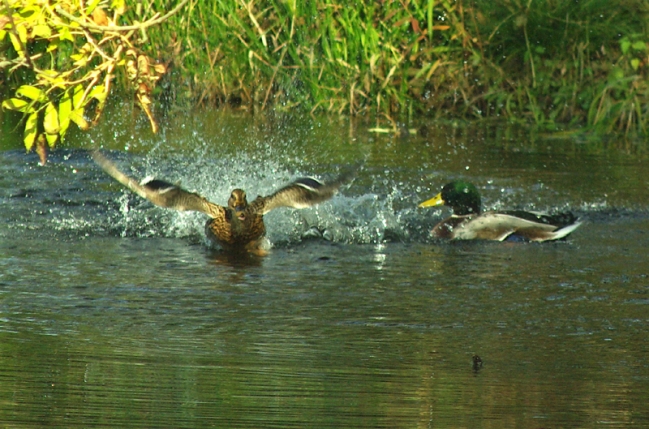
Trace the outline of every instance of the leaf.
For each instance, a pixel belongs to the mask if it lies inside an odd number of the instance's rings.
[[[69,126],[71,118],[72,106],[72,102],[69,91],[66,91],[62,97],[59,103],[59,120],[60,132],[61,138],[63,138]]]
[[[19,56],[24,56],[24,52],[23,51],[19,40],[12,31],[9,34],[12,45],[14,49]]]
[[[84,88],[80,83],[73,88],[73,94],[72,98],[73,102],[73,109],[77,109],[81,107],[84,100]]]
[[[54,83],[58,80],[61,81],[61,77],[59,73],[54,70],[46,69],[41,71],[37,73],[38,80],[38,84],[45,86],[49,86]]]
[[[167,70],[165,65],[161,64],[155,64],[154,67],[155,72],[159,75],[165,74]]]
[[[98,85],[94,87],[93,87],[88,96],[88,98],[94,98],[98,100],[100,102],[104,102],[106,98],[107,94],[105,92],[105,86],[103,85]]]
[[[75,54],[70,56],[70,58],[74,60],[74,65],[80,67],[85,67],[88,62],[88,57],[85,55],[79,54]]]
[[[126,7],[125,6],[125,0],[112,0],[111,3],[111,9],[113,9],[118,15],[122,15],[125,11]]]
[[[107,26],[109,25],[109,21],[108,17],[102,8],[98,7],[93,11],[92,16],[92,18],[95,24],[96,24],[100,26]]]
[[[624,38],[620,40],[620,47],[622,51],[623,54],[626,54],[628,51],[631,45],[631,43],[628,38],[624,37]]]
[[[59,30],[59,39],[62,40],[68,40],[74,43],[74,39],[68,27],[62,26]]]
[[[27,118],[27,119],[24,131],[24,144],[28,152],[32,149],[37,133],[38,112],[32,112]]]
[[[45,96],[42,90],[34,86],[28,85],[24,85],[19,87],[15,94],[31,99],[35,101],[42,100]]]
[[[46,139],[48,144],[50,148],[54,148],[54,146],[55,146],[59,136],[58,134],[46,134]]]
[[[631,66],[634,71],[635,71],[639,68],[640,62],[641,61],[637,58],[633,58],[632,60],[631,58]]]
[[[70,119],[82,130],[86,130],[90,128],[89,124],[84,117],[84,110],[82,109],[76,109],[70,113]]]
[[[97,6],[98,5],[100,0],[91,0],[88,4],[86,9],[85,14],[90,15],[92,14],[94,10]]]
[[[44,39],[48,39],[51,37],[52,33],[51,28],[47,25],[43,24],[39,24],[35,26],[34,25],[32,32],[33,35]]]
[[[26,46],[28,41],[27,33],[27,29],[25,25],[21,25],[16,27],[16,32],[17,32],[21,42],[23,46]]]
[[[16,98],[12,98],[2,102],[2,106],[4,109],[11,110],[19,111],[24,113],[28,113],[31,109],[30,108],[30,103],[24,100]]]
[[[643,51],[647,49],[647,46],[645,42],[643,41],[637,41],[632,44],[632,48],[637,51]]]
[[[45,108],[45,113],[43,125],[45,130],[46,134],[51,135],[58,135],[60,129],[58,112],[55,105],[50,101]]]
[[[59,41],[57,40],[51,40],[47,48],[46,52],[52,52],[59,48]]]

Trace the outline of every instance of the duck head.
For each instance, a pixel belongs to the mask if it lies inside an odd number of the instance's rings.
[[[454,181],[447,184],[443,187],[441,192],[434,197],[419,204],[419,207],[429,207],[441,205],[445,205],[451,207],[455,215],[461,216],[475,214],[480,214],[481,208],[481,199],[479,193],[474,185],[468,182],[462,181]]]
[[[228,201],[228,207],[234,211],[237,217],[240,221],[244,221],[246,216],[245,211],[248,206],[246,195],[245,191],[238,189],[234,189]]]

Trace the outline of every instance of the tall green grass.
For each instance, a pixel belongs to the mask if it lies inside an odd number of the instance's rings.
[[[307,0],[202,0],[192,2],[185,10],[161,26],[149,30],[150,54],[172,63],[172,83],[165,94],[177,101],[185,100],[204,105],[238,104],[253,109],[294,109],[355,114],[373,113],[394,121],[421,114],[435,117],[476,118],[498,117],[521,122],[532,122],[554,129],[558,124],[587,125],[603,131],[645,132],[648,122],[649,0],[591,0],[573,1],[551,0],[436,0],[413,1]],[[169,10],[176,1],[148,0],[147,8]]]

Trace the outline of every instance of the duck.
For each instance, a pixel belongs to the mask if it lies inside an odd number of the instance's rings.
[[[336,194],[341,186],[351,180],[354,174],[353,170],[347,171],[329,183],[324,183],[312,177],[299,178],[267,196],[259,196],[248,204],[246,192],[239,188],[232,190],[226,206],[219,205],[208,200],[200,194],[188,191],[179,186],[160,179],[149,179],[139,182],[120,171],[118,167],[98,150],[94,150],[90,153],[94,161],[110,176],[136,194],[157,206],[182,211],[197,211],[205,214],[209,217],[205,225],[205,232],[208,239],[226,251],[236,253],[245,253],[261,256],[269,254],[263,247],[263,239],[266,233],[266,229],[263,216],[272,210],[281,207],[288,207],[299,209],[310,207],[330,199]]]
[[[431,232],[432,237],[457,240],[489,240],[502,241],[506,240],[540,242],[558,240],[566,237],[581,225],[576,216],[569,212],[550,214],[519,210],[495,211],[482,212],[480,195],[476,187],[471,183],[461,180],[455,180],[443,186],[441,192],[434,197],[419,204],[419,207],[432,207],[442,205],[452,207],[453,215],[438,223]]]

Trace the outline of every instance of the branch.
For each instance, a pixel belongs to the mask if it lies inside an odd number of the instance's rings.
[[[16,30],[16,26],[13,17],[13,11],[9,5],[8,0],[4,0],[5,10],[6,8],[8,18],[11,25],[11,32],[16,39],[24,55],[25,61],[30,69],[35,70],[35,67],[28,53],[26,48]],[[17,53],[20,55],[20,52]]]
[[[142,30],[162,22],[177,13],[189,0],[183,0],[178,5],[166,14],[158,18],[152,19],[136,25],[124,26],[102,26],[87,22],[70,14],[57,5],[55,11],[66,18],[80,25],[81,27],[93,30],[102,31],[111,31],[120,32],[124,31],[126,32],[136,30]]]

